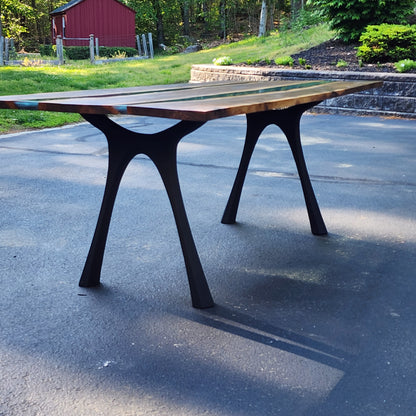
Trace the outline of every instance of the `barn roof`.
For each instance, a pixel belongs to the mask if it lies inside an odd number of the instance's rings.
[[[63,13],[74,6],[84,1],[85,0],[70,0],[69,2],[57,8],[51,12],[50,11],[50,15],[54,15]],[[116,1],[121,5],[129,9],[133,12],[135,13],[135,11],[129,7],[115,0]]]
[[[51,16],[53,14],[58,14],[64,12],[70,8],[83,1],[85,0],[72,0],[70,1],[62,6],[61,6],[50,12]]]

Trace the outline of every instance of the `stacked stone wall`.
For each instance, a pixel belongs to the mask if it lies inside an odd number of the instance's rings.
[[[384,82],[382,87],[344,96],[326,100],[312,110],[318,112],[342,114],[353,114],[387,116],[395,117],[416,118],[416,74],[407,74],[336,71],[294,70],[248,67],[205,65],[194,65],[191,70],[191,82],[204,82],[224,80],[245,80],[249,81],[272,80],[309,80],[324,79],[341,81],[354,80],[380,80]]]

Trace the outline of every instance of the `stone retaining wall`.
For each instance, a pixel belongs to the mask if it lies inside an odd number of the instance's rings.
[[[318,112],[345,114],[360,114],[397,117],[416,118],[416,74],[382,73],[335,71],[296,70],[230,66],[201,65],[193,65],[191,71],[191,82],[202,82],[224,80],[310,80],[318,79],[339,80],[380,80],[384,82],[383,87],[326,100],[312,110]]]

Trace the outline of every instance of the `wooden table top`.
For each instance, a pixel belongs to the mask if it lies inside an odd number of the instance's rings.
[[[152,116],[184,120],[205,121],[230,116],[292,107],[301,104],[319,102],[326,99],[381,86],[382,81],[337,81],[318,80],[314,81],[263,81],[259,82],[233,81],[160,85],[154,86],[108,89],[58,92],[9,96],[0,96],[0,109],[19,109],[77,113],[86,114],[126,114]]]

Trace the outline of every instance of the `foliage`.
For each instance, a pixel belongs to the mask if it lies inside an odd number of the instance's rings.
[[[131,57],[137,55],[137,51],[135,48],[123,47],[99,47],[99,51],[100,57],[112,58],[117,57]],[[81,60],[90,58],[90,50],[89,46],[68,46],[64,48],[64,53],[67,59],[74,60]],[[46,47],[41,49],[50,50]]]
[[[357,56],[365,62],[393,62],[408,58],[412,58],[416,56],[416,25],[396,25],[383,24],[379,25],[372,25],[368,26],[365,32],[361,35],[360,40],[361,45],[358,49]]]
[[[67,0],[0,0],[0,23],[2,23],[2,32],[4,36],[13,38],[18,44],[20,48],[24,48],[28,51],[32,51],[38,48],[39,44],[50,42],[50,21],[49,12],[67,2]]]
[[[406,59],[395,63],[394,65],[397,71],[401,73],[410,71],[416,69],[416,61],[410,59]]]
[[[197,41],[203,42],[207,40],[220,39],[226,41],[248,35],[257,34],[262,0],[118,0],[136,11],[136,34],[152,33],[156,45],[163,44],[173,47],[177,44],[185,45]],[[19,48],[23,48],[27,51],[34,51],[39,49],[39,45],[51,43],[51,21],[49,13],[58,7],[68,2],[68,0],[0,0],[0,20],[3,24],[3,35],[14,38]],[[290,22],[296,21],[300,29],[316,23],[316,16],[312,19],[313,12],[302,9],[304,1],[292,0],[267,0],[268,9],[267,26],[267,31],[273,31],[278,26],[282,26],[283,17],[288,17]]]
[[[64,47],[64,53],[67,58],[71,60],[78,60],[89,59],[90,57],[90,48],[87,46],[68,46]]]
[[[340,68],[344,68],[348,66],[348,64],[345,60],[341,59],[337,61],[336,66],[336,67]]]
[[[275,59],[275,64],[278,65],[289,66],[293,66],[294,64],[294,59],[290,56],[283,56]]]
[[[48,56],[46,57],[52,56],[55,54],[53,48],[51,44],[44,44],[39,46],[39,51],[41,56]]]
[[[100,57],[118,58],[125,57],[131,57],[135,56],[139,53],[138,52],[135,48],[125,47],[99,47],[99,53]]]
[[[336,31],[339,38],[346,42],[357,42],[361,34],[368,25],[372,25],[384,23],[401,24],[407,22],[407,18],[412,14],[415,4],[414,0],[373,0],[369,1],[361,0],[312,0],[315,5],[320,9],[330,22],[330,27]]]
[[[323,22],[323,19],[321,11],[314,8],[308,3],[306,6],[290,14],[285,15],[282,19],[282,26],[285,30],[290,29],[300,31],[311,26],[317,25]]]
[[[42,61],[39,59],[31,59],[27,57],[25,57],[22,62],[21,65],[25,67],[41,66],[42,65]]]
[[[216,65],[231,65],[233,62],[231,57],[227,56],[221,56],[223,57],[215,58],[213,59],[213,63]]]

